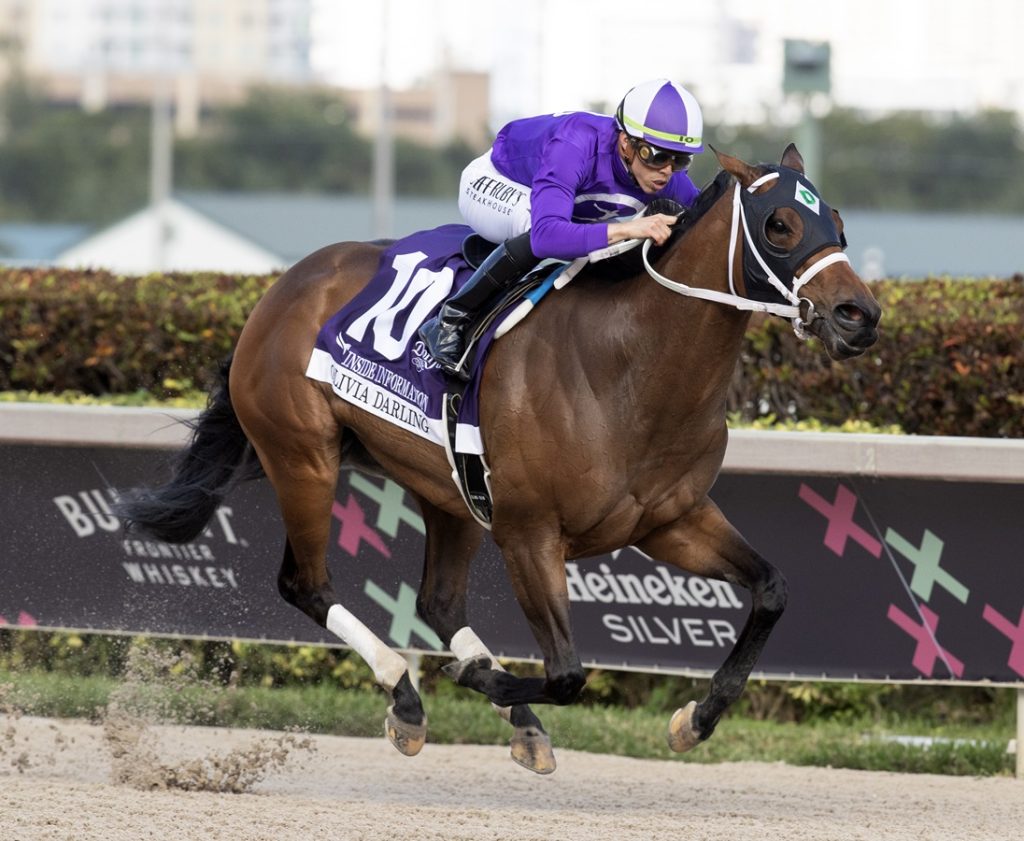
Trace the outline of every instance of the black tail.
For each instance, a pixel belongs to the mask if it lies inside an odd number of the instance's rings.
[[[156,489],[140,488],[123,493],[113,511],[124,523],[126,529],[137,529],[165,542],[180,543],[194,539],[208,523],[226,494],[238,483],[264,475],[258,459],[239,423],[230,399],[228,380],[231,358],[222,364],[218,384],[211,394],[208,404],[195,421],[190,422],[193,432],[190,444],[176,457],[170,482]]]

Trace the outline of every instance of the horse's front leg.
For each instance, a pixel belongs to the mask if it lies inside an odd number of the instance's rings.
[[[782,574],[753,550],[731,525],[713,502],[706,498],[704,503],[676,521],[653,532],[636,546],[658,561],[670,563],[687,572],[734,583],[749,589],[752,596],[752,609],[743,630],[725,661],[713,676],[708,694],[700,703],[692,701],[673,715],[669,727],[668,742],[673,751],[687,751],[711,735],[724,711],[739,698],[750,674],[775,624],[785,608],[787,597],[787,584]]]
[[[427,534],[424,569],[417,604],[418,612],[438,635],[458,661],[476,662],[486,660],[490,668],[502,670],[497,660],[468,624],[466,601],[470,568],[481,542],[484,530],[473,520],[456,518],[420,499]],[[499,715],[513,726],[513,735],[510,744],[512,758],[519,764],[537,773],[548,774],[555,770],[556,764],[550,738],[537,717],[528,705],[501,706],[492,704]]]

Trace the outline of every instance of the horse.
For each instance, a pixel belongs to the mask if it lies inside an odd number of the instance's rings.
[[[384,732],[401,753],[415,756],[426,742],[426,716],[403,659],[339,602],[325,561],[336,485],[342,466],[389,476],[417,501],[426,529],[425,558],[416,609],[455,657],[444,669],[460,684],[483,693],[512,725],[512,758],[538,774],[556,768],[550,738],[529,704],[571,704],[587,681],[573,638],[565,562],[630,546],[688,573],[727,581],[750,591],[752,604],[744,628],[700,701],[692,700],[670,718],[667,739],[672,751],[687,751],[710,736],[727,708],[737,699],[787,601],[784,575],[748,544],[709,497],[727,445],[726,396],[751,313],[758,310],[790,317],[798,334],[815,336],[836,361],[860,355],[877,340],[881,308],[845,257],[842,219],[811,189],[799,151],[790,143],[778,165],[753,165],[714,149],[722,171],[691,210],[685,232],[654,252],[644,243],[644,267],[611,282],[599,272],[585,270],[490,349],[480,380],[480,426],[491,471],[492,537],[504,558],[511,587],[543,655],[544,677],[519,677],[505,670],[470,627],[467,604],[469,570],[485,533],[456,487],[444,450],[336,397],[329,386],[303,375],[319,328],[366,285],[377,269],[384,244],[349,242],[324,247],[291,267],[272,285],[252,311],[167,485],[126,493],[117,510],[126,524],[168,541],[188,541],[202,530],[229,489],[240,480],[265,474],[275,490],[287,535],[277,585],[281,596],[360,654],[390,698]]]

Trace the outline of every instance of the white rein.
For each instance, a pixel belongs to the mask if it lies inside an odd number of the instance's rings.
[[[642,242],[642,256],[645,269],[652,278],[663,286],[678,294],[712,301],[733,307],[739,310],[763,312],[789,318],[798,337],[806,338],[805,325],[815,318],[814,305],[808,298],[799,296],[799,290],[823,269],[837,262],[850,262],[844,252],[835,252],[816,261],[799,278],[794,275],[793,288],[789,289],[770,269],[757,249],[748,229],[746,218],[740,198],[741,185],[737,182],[733,196],[733,209],[728,256],[730,293],[701,288],[696,288],[670,279],[657,272],[651,264],[648,255],[653,243],[651,239],[630,241],[630,248]],[[734,277],[735,256],[741,222],[746,245],[766,273],[770,284],[791,303],[786,304],[755,301],[737,294]],[[773,172],[759,178],[746,189],[752,193],[763,183],[778,177],[778,173]],[[808,317],[806,321],[801,317],[801,303],[806,303],[808,307]]]

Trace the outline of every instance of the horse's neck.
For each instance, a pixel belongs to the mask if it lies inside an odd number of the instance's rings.
[[[628,309],[632,323],[630,332],[637,338],[635,352],[625,356],[634,384],[656,372],[670,387],[660,389],[659,404],[685,413],[705,405],[720,394],[724,405],[724,395],[738,358],[749,314],[718,303],[681,295],[663,287],[644,273],[631,284],[632,300]],[[695,225],[658,264],[660,272],[670,278],[691,287],[727,291],[728,219],[712,211]]]
[[[683,296],[670,291],[645,274],[618,284],[591,283],[573,295],[573,307],[553,308],[544,329],[555,347],[570,345],[574,350],[564,363],[568,367],[566,381],[575,383],[576,411],[602,418],[601,434],[632,451],[629,460],[641,464],[645,453],[657,453],[666,469],[675,470],[678,461],[671,455],[682,447],[684,458],[692,459],[695,453],[710,453],[723,437],[727,395],[749,314],[712,302]],[[701,231],[695,226],[658,265],[663,274],[693,286],[724,290],[728,283],[726,275],[727,227],[708,225],[706,242],[699,239]]]

